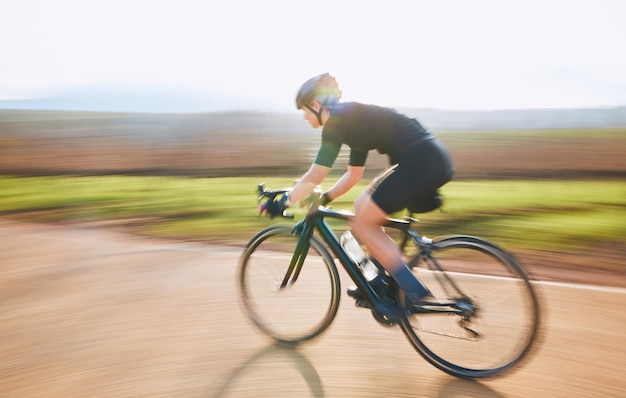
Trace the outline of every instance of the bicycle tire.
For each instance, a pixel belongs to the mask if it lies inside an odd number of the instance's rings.
[[[432,242],[431,254],[417,254],[409,264],[415,274],[431,291],[436,298],[443,299],[466,296],[478,307],[477,313],[466,326],[479,334],[474,335],[460,323],[461,315],[422,313],[410,315],[401,322],[401,328],[415,350],[428,362],[439,369],[453,376],[466,379],[475,379],[499,376],[509,371],[527,357],[538,336],[540,319],[540,309],[538,296],[531,283],[528,275],[512,256],[490,242],[471,236],[449,236]]]
[[[269,227],[258,233],[246,246],[240,260],[238,275],[241,300],[248,316],[260,330],[282,344],[293,345],[312,339],[325,331],[335,318],[339,306],[340,294],[340,282],[338,273],[332,257],[318,238],[313,235],[300,273],[296,281],[281,289],[278,288],[283,280],[295,250],[298,238],[291,227],[278,225]]]

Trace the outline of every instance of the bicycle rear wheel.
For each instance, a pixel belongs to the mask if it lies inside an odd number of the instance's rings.
[[[340,296],[340,285],[338,273],[332,258],[321,242],[313,235],[309,241],[310,245],[297,279],[291,278],[286,286],[281,286],[293,257],[299,237],[294,235],[291,227],[279,226],[271,226],[260,232],[248,243],[240,261],[238,276],[241,298],[247,314],[257,327],[265,333],[280,342],[287,344],[295,344],[314,338],[325,330],[332,322],[337,312]]]
[[[441,370],[456,377],[471,379],[491,377],[502,374],[520,362],[528,353],[537,336],[539,324],[539,304],[537,295],[527,275],[513,257],[491,243],[477,238],[465,236],[455,236],[438,240],[432,244],[431,253],[421,253],[409,263],[415,274],[431,291],[434,297],[442,301],[460,303],[454,316],[449,312],[438,312],[442,308],[432,307],[433,312],[420,311],[409,316],[401,324],[403,331],[415,349],[430,363]]]

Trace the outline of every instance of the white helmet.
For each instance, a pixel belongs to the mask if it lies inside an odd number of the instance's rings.
[[[342,93],[334,77],[327,73],[311,78],[302,85],[299,90],[296,97],[296,105],[297,109],[301,109],[312,101],[318,101],[323,108],[330,108],[340,101]]]

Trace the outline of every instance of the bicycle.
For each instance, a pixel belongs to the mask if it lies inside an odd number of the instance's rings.
[[[341,263],[368,303],[374,318],[384,326],[398,325],[412,346],[428,363],[453,376],[466,379],[488,378],[503,374],[528,356],[539,332],[540,310],[538,296],[527,274],[511,255],[495,244],[477,237],[458,235],[429,239],[413,229],[414,218],[390,219],[385,227],[397,230],[403,235],[401,246],[405,254],[410,241],[416,248],[407,264],[434,296],[416,305],[408,302],[391,278],[391,290],[385,293],[377,293],[368,282],[361,268],[345,251],[327,219],[349,221],[355,214],[345,211],[337,211],[319,205],[321,191],[317,190],[309,199],[310,204],[306,216],[292,226],[272,225],[258,232],[247,244],[241,257],[237,274],[242,302],[249,317],[260,330],[283,345],[296,345],[318,336],[328,328],[336,316],[340,300],[340,280],[334,257]],[[288,189],[269,190],[258,184],[259,200],[274,200]],[[397,320],[388,316],[390,306],[400,310]]]

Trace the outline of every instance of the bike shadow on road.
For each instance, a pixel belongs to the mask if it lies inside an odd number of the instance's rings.
[[[452,379],[440,386],[437,398],[504,398],[506,397],[478,381],[458,379]]]
[[[250,357],[227,376],[218,387],[215,393],[207,396],[215,398],[220,398],[232,396],[239,396],[245,392],[252,393],[260,390],[265,394],[275,391],[284,394],[287,388],[291,396],[301,396],[324,397],[322,382],[318,373],[308,359],[294,348],[275,344],[263,348]],[[286,380],[292,381],[286,386]],[[295,373],[297,377],[291,378]]]
[[[295,348],[274,344],[262,348],[246,360],[220,381],[216,388],[212,388],[205,396],[215,398],[221,398],[233,396],[253,396],[259,393],[263,396],[282,395],[289,392],[289,396],[301,396],[324,397],[323,384],[319,374],[309,360]],[[435,389],[439,393],[434,397],[441,398],[506,398],[481,382],[451,378]],[[416,391],[417,397],[421,393]]]

